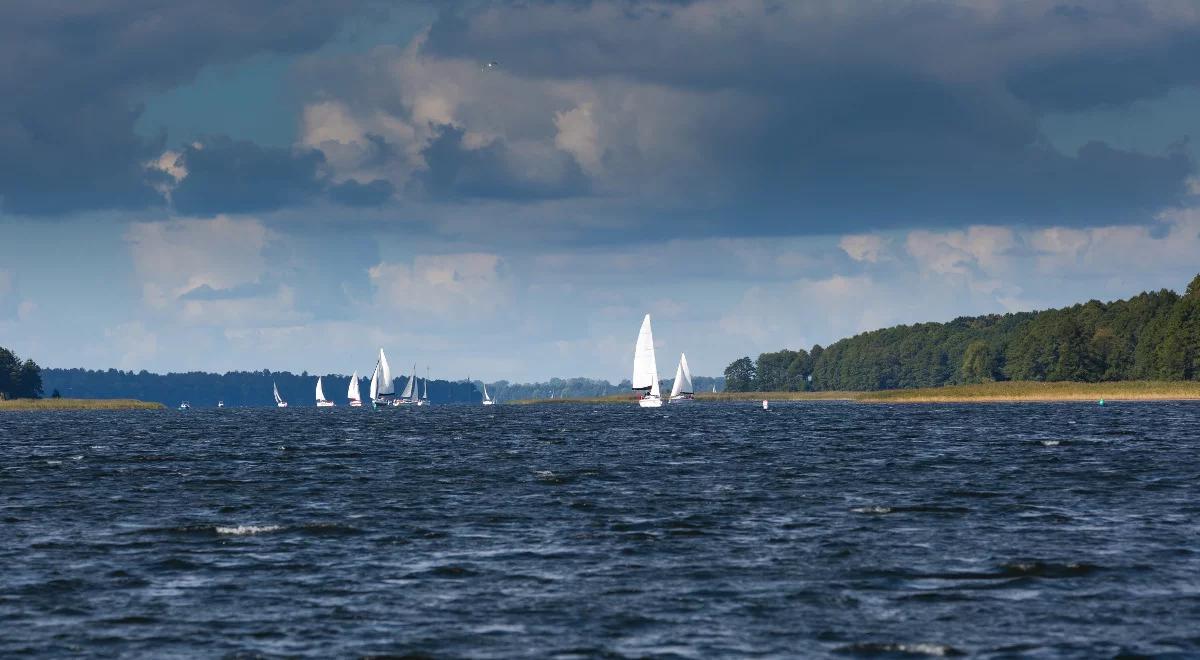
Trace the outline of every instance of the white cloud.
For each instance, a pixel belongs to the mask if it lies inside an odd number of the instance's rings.
[[[876,263],[887,258],[886,251],[890,242],[883,236],[876,234],[844,235],[839,242],[839,247],[852,259],[859,262]]]
[[[130,321],[105,330],[105,353],[117,356],[117,364],[120,369],[141,369],[158,354],[158,338],[156,334],[148,329],[142,321]]]
[[[1004,268],[1012,250],[1018,246],[1017,237],[1010,228],[996,226],[972,226],[965,230],[948,232],[914,231],[909,233],[906,240],[906,250],[915,259],[922,270],[944,275],[949,274],[967,275],[976,270],[991,272]]]
[[[126,234],[144,303],[152,309],[165,314],[168,319],[191,326],[238,327],[278,326],[303,322],[311,316],[297,310],[297,293],[293,287],[273,281],[264,251],[281,239],[256,219],[219,216],[211,220],[194,219],[132,224]]]
[[[483,253],[461,253],[442,255],[421,255],[414,258],[411,264],[395,262],[381,262],[369,270],[370,279],[376,288],[376,303],[385,309],[403,312],[429,313],[444,316],[479,318],[492,315],[510,303],[511,285],[506,276],[504,264],[498,255]]]
[[[599,143],[598,127],[592,115],[592,104],[586,102],[568,111],[555,113],[554,123],[557,129],[554,142],[557,147],[573,155],[583,168],[591,174],[600,173],[602,152]]]
[[[175,304],[183,294],[205,286],[218,291],[258,282],[267,268],[263,250],[274,235],[257,219],[236,219],[225,216],[219,216],[211,220],[182,220],[131,224],[125,237],[130,246],[136,273],[141,283],[144,301],[152,307],[163,308]]]

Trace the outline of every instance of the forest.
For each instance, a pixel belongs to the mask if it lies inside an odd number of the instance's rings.
[[[1091,382],[1137,380],[1200,380],[1200,275],[1196,275],[1182,295],[1165,289],[1107,303],[1094,300],[1061,309],[959,318],[946,323],[929,322],[870,331],[822,347],[761,353],[755,361],[745,356],[734,361],[724,370],[727,391],[859,391],[911,388],[1004,381],[1064,381]]]
[[[0,399],[37,398],[42,394],[43,386],[40,367],[31,359],[22,360],[13,352],[0,346]]]
[[[173,407],[186,400],[196,407],[211,407],[222,401],[229,407],[252,406],[273,406],[272,382],[277,384],[283,398],[293,406],[312,406],[315,401],[316,374],[263,371],[239,371],[222,374],[199,372],[158,374],[145,371],[66,369],[43,369],[45,389],[69,398],[126,398],[157,402]],[[478,403],[481,399],[481,393],[468,381],[430,380],[427,388],[431,403]],[[323,387],[327,397],[341,405],[346,404],[350,375],[323,375]],[[360,378],[360,393],[364,401],[368,401],[368,381]],[[397,393],[402,392],[408,377],[394,378]],[[425,379],[419,378],[417,384],[423,384]]]

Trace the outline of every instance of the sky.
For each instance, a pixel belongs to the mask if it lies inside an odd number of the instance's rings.
[[[0,342],[45,366],[167,371],[261,369],[338,373],[369,371],[381,346],[395,365],[428,364],[435,377],[523,381],[579,376],[627,378],[641,316],[651,313],[663,377],[684,350],[696,375],[717,375],[735,358],[781,348],[806,348],[882,326],[1122,298],[1148,289],[1182,289],[1200,270],[1200,185],[1192,136],[1200,133],[1200,7],[1194,0],[905,0],[883,1],[797,0],[390,2],[363,0],[51,1],[0,4]]]

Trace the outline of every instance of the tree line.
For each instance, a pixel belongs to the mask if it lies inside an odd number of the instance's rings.
[[[21,360],[15,353],[0,346],[0,399],[31,398],[38,398],[42,395],[43,387],[41,369],[32,359]]]
[[[727,391],[879,390],[979,383],[1004,380],[1041,381],[1200,380],[1200,275],[1196,275],[1182,295],[1165,289],[1107,303],[1094,300],[1061,309],[959,318],[949,322],[903,325],[859,334],[824,347],[763,353],[755,360],[742,356],[724,370]]]
[[[272,383],[277,385],[283,398],[293,406],[314,406],[317,374],[263,371],[238,371],[221,374],[200,372],[157,374],[143,370],[138,372],[113,369],[95,370],[76,369],[44,369],[46,386],[69,398],[130,398],[161,403],[172,407],[185,400],[197,407],[215,406],[221,400],[229,407],[274,405]],[[460,403],[479,403],[482,395],[469,381],[431,380],[427,383],[429,398],[433,404]],[[338,374],[322,375],[325,396],[340,405],[346,405],[350,376]],[[369,378],[360,378],[360,394],[364,402],[369,401]],[[397,395],[403,391],[409,377],[394,378],[394,385]],[[418,378],[417,385],[424,387],[425,378]]]

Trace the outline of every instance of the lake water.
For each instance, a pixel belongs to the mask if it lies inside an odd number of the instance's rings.
[[[949,405],[872,405],[841,403],[744,403],[644,410],[626,406],[437,407],[418,409],[274,409],[0,414],[0,656],[134,655],[153,656],[414,654],[438,657],[667,657],[969,654],[983,656],[1110,657],[1121,653],[1200,656],[1200,403]]]

